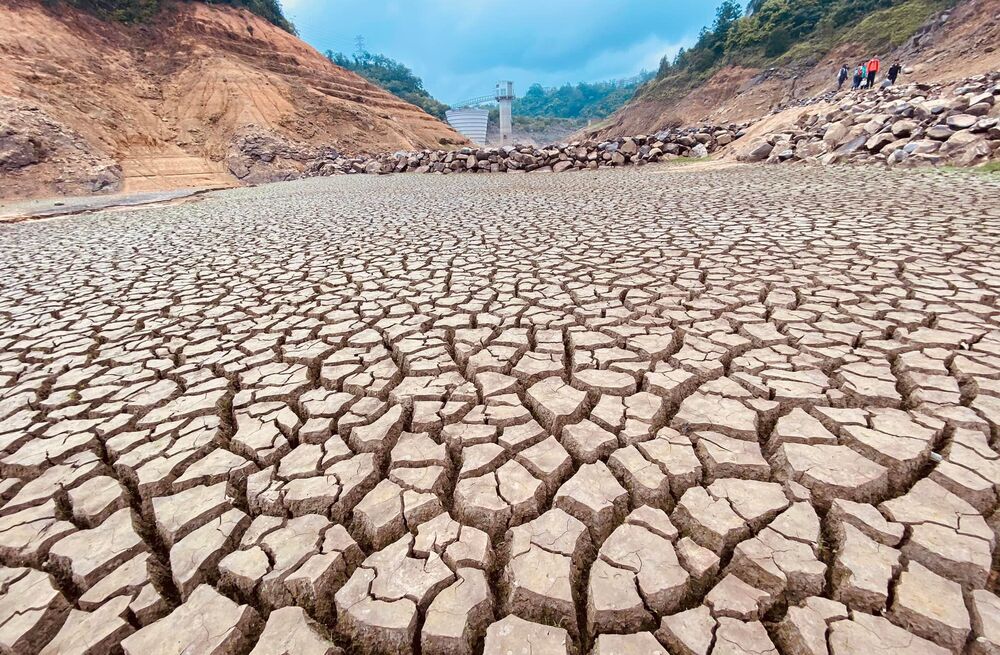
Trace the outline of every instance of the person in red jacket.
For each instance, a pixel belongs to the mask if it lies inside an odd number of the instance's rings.
[[[880,66],[880,61],[877,55],[867,62],[867,83],[866,88],[873,88]]]

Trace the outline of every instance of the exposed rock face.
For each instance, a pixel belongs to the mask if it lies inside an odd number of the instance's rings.
[[[36,105],[0,96],[0,183],[5,187],[0,197],[14,196],[19,190],[39,186],[39,179],[47,185],[47,193],[80,194],[118,191],[123,181],[121,166],[91,146],[81,135],[66,125],[52,118]]]
[[[198,2],[143,2],[143,7],[159,5],[160,10],[139,25],[101,19],[82,8],[96,3],[41,0],[5,0],[0,8],[0,198],[81,194],[120,190],[141,192],[236,184],[248,175],[250,182],[276,180],[307,167],[301,160],[321,161],[332,146],[354,153],[462,146],[468,141],[445,123],[336,64],[295,36],[232,3]],[[249,160],[229,175],[229,146],[247,131],[267,136],[282,146],[272,148],[278,161],[261,163],[270,144],[252,145]],[[28,114],[11,114],[7,102],[38,109]]]
[[[0,134],[0,170],[7,172],[16,170],[39,162],[43,156],[40,144],[25,134],[14,132],[13,128],[7,126]]]
[[[316,173],[321,174],[329,170],[323,166],[330,160],[335,161],[341,157],[335,148],[311,146],[306,144],[298,144],[271,133],[251,129],[235,136],[226,157],[226,168],[244,184],[253,184],[289,180]]]

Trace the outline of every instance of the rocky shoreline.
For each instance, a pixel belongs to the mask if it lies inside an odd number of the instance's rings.
[[[833,108],[826,103],[819,109],[803,113],[793,125],[772,132],[740,149],[738,157],[741,161],[775,163],[802,161],[824,164],[859,163],[914,166],[945,165],[965,167],[979,165],[1000,157],[1000,71],[963,80],[957,85],[947,86],[916,83],[872,91],[853,92],[841,97]]]

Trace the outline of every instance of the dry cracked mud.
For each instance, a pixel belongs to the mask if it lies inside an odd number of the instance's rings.
[[[1000,449],[1000,183],[980,176],[800,168],[735,168],[669,172],[652,168],[559,176],[339,177],[225,192],[195,204],[0,227],[0,653],[45,654],[543,654],[806,655],[1000,653],[1000,599],[995,595]]]

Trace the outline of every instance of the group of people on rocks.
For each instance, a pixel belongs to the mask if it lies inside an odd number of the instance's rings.
[[[864,88],[870,89],[874,87],[881,67],[881,61],[877,55],[866,62],[862,62],[855,68],[853,76],[853,90]],[[890,86],[895,84],[902,69],[901,63],[896,62],[890,67],[882,84],[884,86]],[[838,74],[838,92],[850,77],[849,65],[844,64]]]

